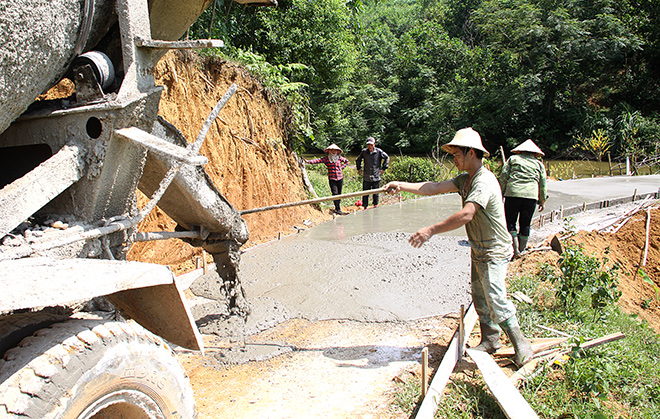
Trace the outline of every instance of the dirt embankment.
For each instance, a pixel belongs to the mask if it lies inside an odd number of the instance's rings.
[[[622,292],[619,304],[625,312],[637,315],[651,326],[656,332],[660,334],[660,304],[658,291],[660,287],[660,209],[652,209],[650,214],[647,243],[647,211],[640,211],[631,218],[615,233],[602,233],[595,231],[581,231],[567,241],[581,245],[586,255],[607,259],[607,267],[618,263],[619,288]],[[510,264],[509,275],[532,274],[537,272],[542,262],[556,263],[560,256],[554,252],[536,252],[529,255]],[[646,281],[638,271],[639,266],[653,283]],[[645,252],[647,256],[645,265],[641,266]]]
[[[156,83],[164,87],[159,114],[180,129],[189,142],[194,141],[208,115],[233,82],[238,85],[238,91],[223,109],[209,133],[200,152],[210,159],[205,169],[222,194],[239,210],[306,199],[301,173],[293,155],[285,146],[284,109],[271,99],[261,84],[242,67],[219,59],[202,59],[190,53],[170,52],[161,59],[156,68]],[[246,247],[277,238],[279,231],[285,234],[294,233],[293,226],[303,226],[303,221],[309,220],[308,225],[327,220],[330,216],[308,206],[245,215],[250,234]],[[203,252],[179,240],[134,244],[129,253],[129,259],[169,265],[177,275],[194,268],[195,260]],[[163,212],[157,209],[140,226],[140,231],[173,231],[176,224]],[[146,202],[146,198],[141,196],[141,202]]]

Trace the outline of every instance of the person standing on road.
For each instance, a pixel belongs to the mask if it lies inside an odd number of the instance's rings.
[[[381,149],[375,146],[375,141],[374,137],[368,137],[366,143],[366,148],[362,149],[356,160],[357,173],[363,177],[363,190],[367,190],[378,189],[380,186],[381,176],[389,166],[389,156]],[[363,207],[366,211],[369,203],[369,194],[362,198]],[[374,207],[378,206],[379,202],[379,194],[372,194]],[[362,163],[364,159],[364,170],[362,170]]]
[[[507,230],[501,193],[497,178],[482,164],[482,157],[490,155],[482,144],[480,135],[471,128],[464,128],[457,132],[451,142],[442,146],[443,150],[453,155],[454,164],[459,171],[465,171],[454,178],[443,182],[425,182],[413,183],[393,181],[385,185],[389,193],[404,191],[422,195],[433,195],[454,192],[460,192],[463,208],[445,220],[433,225],[421,228],[410,237],[409,242],[414,248],[419,248],[434,235],[456,229],[465,226],[471,248],[471,290],[474,307],[479,317],[481,333],[481,342],[475,349],[493,353],[502,346],[500,342],[500,328],[504,330],[514,346],[515,351],[514,362],[520,366],[532,359],[533,354],[530,343],[523,336],[518,323],[515,306],[507,298],[505,279],[508,265],[512,255],[511,238]]]
[[[335,144],[332,144],[324,150],[327,155],[325,157],[311,160],[305,160],[305,164],[325,164],[327,168],[329,184],[332,195],[339,195],[342,193],[343,183],[343,170],[350,162],[342,156],[342,149]],[[345,215],[348,213],[342,212],[340,204],[342,200],[334,200],[334,212],[339,215]]]
[[[510,151],[514,153],[505,163],[500,174],[499,181],[504,198],[505,215],[507,224],[507,228],[512,237],[512,242],[515,259],[526,249],[531,229],[531,221],[538,203],[539,211],[543,211],[547,197],[546,174],[544,165],[540,159],[544,154],[532,140],[529,139]],[[519,230],[516,228],[519,223]]]

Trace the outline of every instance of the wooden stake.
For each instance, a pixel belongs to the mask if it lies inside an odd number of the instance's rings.
[[[455,367],[458,360],[458,354],[459,350],[458,343],[458,331],[454,335],[439,367],[438,367],[427,391],[427,395],[422,401],[415,417],[417,419],[432,419],[437,409],[440,398]],[[470,334],[478,319],[475,309],[473,304],[470,304],[466,314],[464,324],[466,333]]]
[[[625,334],[621,332],[616,333],[612,334],[588,341],[580,345],[580,349],[589,349],[600,345],[618,340],[625,338]]]
[[[570,338],[573,337],[573,336],[564,332],[545,326],[541,325],[537,325],[537,327],[557,334],[562,336]]]
[[[426,395],[428,388],[428,354],[429,352],[428,347],[424,347],[422,351],[422,387],[421,385],[422,393],[422,398],[426,397]]]
[[[645,266],[646,264],[648,253],[649,242],[650,224],[651,214],[650,209],[651,208],[647,209],[646,226],[646,236],[644,250],[643,258],[641,266]]]
[[[465,335],[464,318],[465,314],[465,310],[464,305],[461,305],[460,308],[459,331],[459,349],[458,360],[461,360],[464,352],[465,342],[466,340]]]

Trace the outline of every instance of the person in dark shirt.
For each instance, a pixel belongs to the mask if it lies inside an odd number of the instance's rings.
[[[332,195],[337,195],[341,194],[343,186],[343,169],[348,165],[349,161],[341,155],[342,151],[336,144],[332,144],[325,149],[326,157],[310,160],[305,160],[305,164],[325,164],[328,170],[328,176],[329,184]],[[341,210],[340,204],[341,200],[334,200],[335,209],[334,212],[339,215],[344,215],[348,214]]]
[[[375,146],[375,139],[372,137],[368,137],[366,143],[366,147],[361,151],[356,160],[357,173],[363,177],[363,190],[369,190],[380,188],[381,175],[387,170],[389,163],[389,156],[381,149]],[[369,194],[362,198],[363,208],[367,209],[369,202]],[[374,207],[378,206],[379,202],[379,194],[372,194]],[[364,170],[362,170],[362,164],[364,160]]]

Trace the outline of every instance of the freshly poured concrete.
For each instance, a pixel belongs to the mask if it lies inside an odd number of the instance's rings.
[[[300,317],[312,320],[339,319],[343,318],[367,321],[394,321],[415,319],[459,310],[461,304],[469,304],[469,249],[463,228],[449,235],[434,237],[420,249],[413,248],[407,241],[410,234],[433,220],[440,220],[456,211],[460,205],[460,199],[455,194],[431,199],[416,200],[365,211],[342,217],[267,245],[246,252],[242,257],[241,274],[247,298],[255,309],[254,315],[271,305],[290,317]]]
[[[455,193],[384,206],[342,217],[272,243],[248,250],[242,257],[241,274],[247,298],[253,309],[248,321],[248,332],[265,329],[291,317],[300,317],[312,320],[337,319],[342,318],[367,321],[409,320],[454,312],[470,302],[469,269],[469,251],[464,228],[433,238],[419,249],[412,248],[407,242],[408,236],[419,228],[442,220],[460,208],[460,199]],[[660,176],[600,178],[550,182],[546,210],[632,195],[657,191],[660,186]]]
[[[645,176],[623,176],[580,179],[552,182],[548,183],[549,198],[545,209],[549,211],[557,209],[561,206],[567,207],[605,200],[632,196],[637,189],[637,195],[648,193],[657,192],[660,188],[660,175],[649,175]]]

